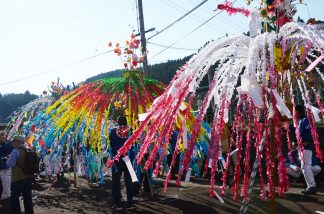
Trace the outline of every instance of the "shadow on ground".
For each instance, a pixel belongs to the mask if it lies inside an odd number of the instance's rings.
[[[152,196],[148,199],[138,198],[134,198],[135,210],[123,210],[117,213],[159,213],[163,214],[182,213],[196,213],[200,214],[211,213],[238,213],[240,208],[240,203],[233,202],[230,191],[223,198],[225,202],[223,204],[217,199],[209,197],[209,186],[203,182],[191,183],[187,185],[178,187],[174,183],[170,183],[166,192],[163,191],[163,181],[156,181]],[[90,186],[85,179],[77,178],[77,187],[71,187],[69,178],[63,178],[56,186],[51,188],[49,184],[40,182],[34,185],[34,193],[37,197],[35,204],[35,212],[48,214],[55,213],[85,213],[89,214],[100,213],[110,213],[111,202],[110,181],[108,178],[104,186]],[[321,193],[315,196],[305,196],[300,194],[301,186],[293,186],[283,199],[276,199],[276,207],[277,213],[313,213],[318,210],[324,212],[324,194]],[[251,202],[247,213],[269,213],[269,201],[261,201],[257,187],[253,191]],[[122,193],[125,197],[124,185]]]

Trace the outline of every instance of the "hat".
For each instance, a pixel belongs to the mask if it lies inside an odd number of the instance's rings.
[[[0,131],[0,136],[5,136],[5,131]]]
[[[25,137],[21,135],[16,135],[14,136],[12,141],[18,141],[20,143],[24,143],[25,141]]]

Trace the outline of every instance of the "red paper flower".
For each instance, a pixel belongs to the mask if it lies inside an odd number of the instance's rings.
[[[316,22],[315,18],[310,18],[307,22],[307,24],[312,25],[316,24]]]
[[[250,12],[248,9],[241,8],[237,8],[233,7],[233,3],[231,2],[226,2],[223,4],[218,4],[217,8],[220,10],[224,10],[230,15],[237,14],[235,13],[240,13],[246,16],[249,16]]]

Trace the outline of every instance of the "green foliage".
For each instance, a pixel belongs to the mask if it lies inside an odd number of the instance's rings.
[[[29,91],[24,92],[26,93],[14,94],[14,93],[2,95],[0,92],[0,122],[8,122],[8,121],[7,117],[20,107],[37,98],[39,96],[30,93]]]
[[[119,70],[116,70],[104,73],[99,74],[95,76],[91,77],[87,79],[86,80],[85,82],[87,83],[92,82],[97,80],[106,78],[111,77],[120,77],[122,73],[122,70],[118,69]]]
[[[168,85],[174,76],[177,70],[182,66],[190,59],[191,55],[181,59],[171,60],[168,61],[164,63],[155,64],[153,65],[149,65],[149,71],[148,78],[151,78],[159,81],[167,85]],[[94,76],[87,79],[86,82],[92,82],[97,80],[106,78],[111,77],[120,77],[122,74],[122,70],[115,70],[108,72],[99,74],[99,75]]]
[[[191,57],[192,56],[188,56],[181,59],[171,60],[170,60],[164,63],[162,63],[151,65],[149,67],[149,73],[148,77],[154,79],[155,79],[167,85],[168,85],[176,73],[176,71],[188,61]]]

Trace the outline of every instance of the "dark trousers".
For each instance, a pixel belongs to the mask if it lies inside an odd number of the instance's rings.
[[[148,194],[151,193],[150,183],[150,179],[148,174],[142,174],[140,181],[140,185],[143,181],[144,192]]]
[[[149,171],[145,173],[140,173],[138,176],[138,184],[136,181],[136,184],[132,187],[134,187],[134,191],[133,191],[135,196],[138,196],[141,188],[143,184],[144,192],[146,194],[151,194],[150,179],[151,181],[150,171]]]
[[[179,171],[180,157],[180,156],[179,153],[176,157],[175,162],[171,170],[171,179],[175,179],[176,173],[177,175]],[[169,167],[171,166],[172,160],[173,159],[173,155],[169,154],[168,156],[167,154],[167,162]]]
[[[32,179],[26,179],[24,180],[23,180],[11,183],[11,192],[12,214],[17,214],[21,213],[21,211],[19,199],[20,194],[24,195],[23,196],[24,202],[25,214],[32,214],[34,213],[33,209],[32,194]]]
[[[121,203],[121,186],[120,182],[122,173],[124,173],[124,179],[126,187],[127,199],[127,203],[130,204],[132,203],[133,195],[133,189],[132,180],[129,172],[125,163],[121,158],[118,163],[118,161],[115,161],[113,166],[112,169],[112,191],[113,203],[117,205]]]

